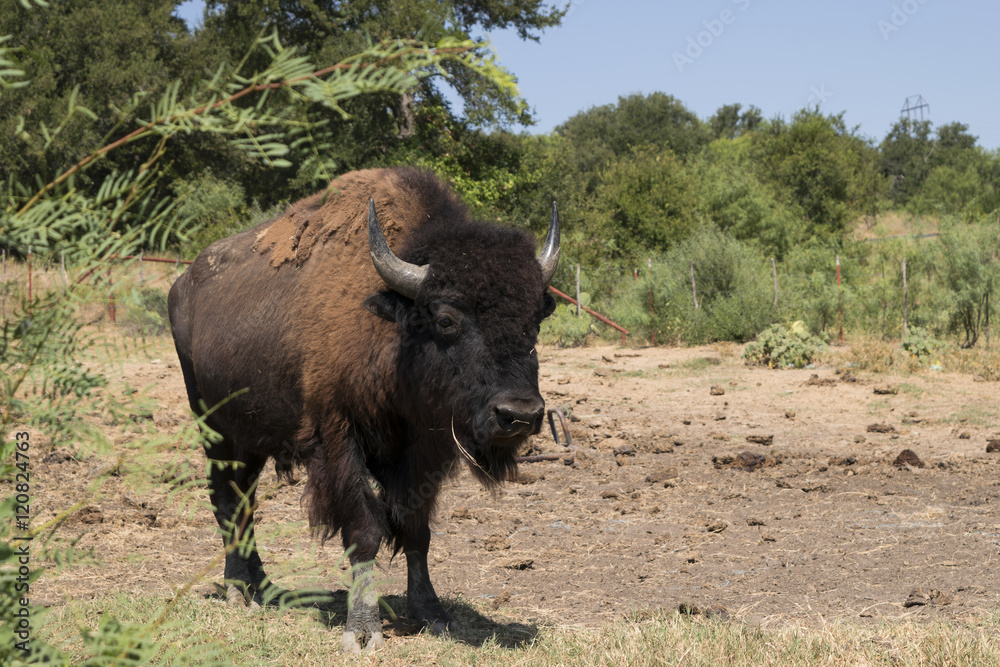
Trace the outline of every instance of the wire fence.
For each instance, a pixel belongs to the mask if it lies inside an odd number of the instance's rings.
[[[140,255],[111,256],[99,263],[81,267],[68,264],[65,253],[38,253],[32,247],[8,247],[0,251],[0,321],[5,323],[11,318],[18,317],[37,300],[53,294],[68,295],[71,290],[80,315],[88,325],[102,321],[117,323],[123,296],[127,298],[125,308],[130,308],[145,289],[161,292],[165,296],[173,282],[192,261],[179,258]]]
[[[806,320],[814,331],[831,331],[842,343],[845,328],[889,335],[895,332],[905,334],[914,321],[921,326],[941,329],[944,316],[958,298],[948,280],[938,252],[933,256],[912,245],[863,253],[833,254],[795,265],[757,257],[750,268],[734,266],[728,259],[707,261],[675,258],[672,262],[649,259],[646,267],[631,269],[627,274],[633,286],[631,295],[605,286],[603,297],[590,304],[581,301],[581,275],[586,282],[587,274],[574,264],[576,299],[553,287],[549,288],[557,297],[577,306],[577,316],[593,317],[620,333],[623,344],[632,332],[656,344],[659,330],[662,342],[681,339],[663,323],[668,319],[704,320],[724,302],[736,303],[735,317],[756,321],[732,337],[742,338],[781,318]],[[36,298],[72,290],[84,323],[117,322],[123,311],[141,310],[158,312],[165,328],[165,297],[171,285],[191,261],[179,258],[150,255],[113,256],[96,265],[73,266],[63,253],[37,252],[28,247],[8,247],[0,251],[0,318],[3,322],[20,315]],[[972,308],[974,321],[965,323],[990,342],[994,306],[992,277],[986,279]],[[622,302],[631,301],[631,312]]]
[[[946,246],[907,237],[894,244],[863,244],[840,254],[817,249],[783,261],[714,249],[695,259],[674,254],[648,259],[641,268],[629,268],[625,284],[608,280],[606,270],[583,273],[584,289],[602,294],[590,304],[653,345],[659,340],[685,342],[713,339],[747,340],[772,323],[804,320],[811,331],[822,332],[843,343],[846,330],[888,338],[906,337],[913,325],[938,335],[958,334],[964,347],[983,340],[989,345],[996,304],[992,286],[1000,282],[1000,262],[995,252],[979,252],[976,242]],[[937,237],[923,234],[920,239]]]

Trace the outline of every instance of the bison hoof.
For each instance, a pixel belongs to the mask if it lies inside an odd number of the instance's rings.
[[[359,654],[361,650],[360,645],[367,633],[344,630],[342,637],[342,648],[345,653]],[[366,645],[365,646],[365,651],[373,651],[380,648],[385,644],[382,631],[376,631],[371,633]]]
[[[230,606],[247,606],[248,602],[246,594],[244,590],[238,586],[231,584],[226,588],[226,604]]]
[[[459,625],[453,620],[450,619],[446,620],[436,620],[427,624],[426,630],[431,634],[440,636],[454,634],[459,632]]]

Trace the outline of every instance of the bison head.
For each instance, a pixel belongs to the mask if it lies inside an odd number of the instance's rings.
[[[546,289],[556,269],[559,253],[559,226],[555,204],[543,251],[536,259],[534,239],[524,231],[469,221],[463,216],[447,220],[430,220],[411,234],[398,257],[389,249],[376,217],[374,202],[370,202],[368,223],[372,263],[390,289],[369,297],[364,304],[372,313],[398,324],[398,354],[397,359],[400,399],[409,421],[427,432],[411,434],[417,438],[447,439],[469,462],[471,471],[487,485],[510,478],[516,469],[515,458],[518,447],[541,428],[545,405],[538,388],[538,363],[535,350],[540,321],[552,313],[556,304]]]

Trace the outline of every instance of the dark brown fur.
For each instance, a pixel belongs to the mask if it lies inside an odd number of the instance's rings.
[[[251,484],[268,458],[275,458],[277,471],[287,474],[295,463],[307,466],[309,520],[325,539],[340,531],[345,546],[354,545],[356,560],[373,559],[383,541],[408,554],[422,552],[425,574],[428,524],[440,486],[461,456],[455,438],[472,456],[469,468],[488,487],[516,475],[515,452],[527,434],[501,438],[492,411],[498,396],[537,397],[537,361],[533,354],[539,323],[553,309],[534,255],[534,239],[524,232],[470,221],[465,207],[447,187],[427,172],[405,169],[357,171],[334,181],[328,190],[294,204],[282,217],[209,246],[171,289],[169,308],[175,341],[193,409],[200,412],[244,388],[248,391],[223,405],[207,420],[225,439],[208,450],[211,459],[240,461],[246,468],[241,480],[213,478],[213,496],[221,526],[232,499],[224,503],[227,483]],[[387,289],[369,258],[366,211],[372,198],[388,242],[404,261],[430,265],[430,273],[415,302]],[[410,600],[427,623],[446,617],[427,579],[411,565]],[[247,563],[227,561],[227,575],[254,588],[263,585],[260,561],[254,552]],[[442,311],[463,323],[460,337],[454,341],[439,334]]]

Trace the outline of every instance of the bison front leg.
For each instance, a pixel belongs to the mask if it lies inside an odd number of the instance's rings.
[[[375,589],[373,578],[373,568],[374,560],[358,561],[352,556],[352,568],[354,580],[349,599],[348,617],[342,637],[342,647],[345,652],[358,654],[363,643],[366,649],[376,649],[381,647],[384,642],[378,606],[378,595]]]
[[[350,549],[350,558],[354,581],[349,594],[347,619],[342,637],[342,648],[347,653],[359,653],[362,645],[368,650],[381,647],[384,642],[378,605],[379,599],[374,582],[373,566],[381,543],[381,536],[374,521],[365,521],[361,518],[367,516],[364,512],[359,512],[351,526],[342,527],[342,536],[345,550]]]
[[[403,535],[403,547],[407,562],[407,602],[410,616],[420,620],[432,634],[443,634],[458,631],[458,625],[443,608],[430,580],[427,561],[430,541],[430,530],[426,518],[412,535]]]

